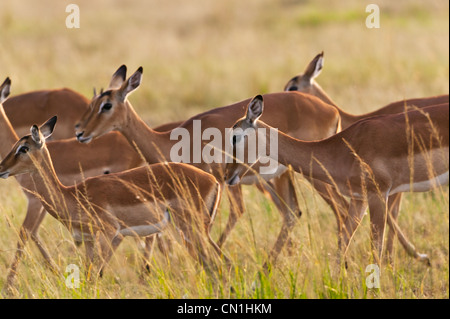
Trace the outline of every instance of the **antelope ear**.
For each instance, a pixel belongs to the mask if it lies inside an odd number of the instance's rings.
[[[120,89],[120,96],[123,102],[124,100],[125,102],[126,97],[140,86],[142,80],[143,68],[139,67],[135,73],[133,73],[127,81],[123,83]]]
[[[311,82],[320,74],[323,67],[324,58],[323,57],[324,53],[322,50],[322,52],[315,56],[313,60],[309,63],[304,72],[303,77],[307,81]]]
[[[120,88],[124,81],[125,81],[126,77],[127,68],[126,65],[123,65],[119,67],[113,75],[108,87],[108,89],[115,89]]]
[[[39,145],[42,145],[42,141],[40,136],[39,129],[36,125],[33,125],[30,129],[31,136],[34,142]]]
[[[54,116],[48,120],[43,124],[41,126],[39,129],[45,139],[48,139],[52,134],[54,130],[56,124],[57,118],[57,116]]]
[[[246,118],[248,120],[252,123],[255,121],[262,115],[264,107],[263,99],[262,95],[257,95],[252,99],[248,105],[247,109]]]
[[[10,91],[11,81],[9,77],[7,77],[0,87],[0,103],[2,103],[6,100],[10,93]]]

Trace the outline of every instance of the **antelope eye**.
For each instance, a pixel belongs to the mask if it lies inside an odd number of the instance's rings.
[[[101,112],[107,111],[111,109],[112,108],[112,104],[108,102],[104,104],[103,104],[101,108]]]
[[[29,150],[30,149],[26,146],[22,145],[23,146],[20,146],[16,152],[16,154],[20,153],[23,154],[27,153]]]

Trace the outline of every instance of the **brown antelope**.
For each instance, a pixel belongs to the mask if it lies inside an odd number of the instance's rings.
[[[237,121],[233,127],[233,149],[246,148],[249,138],[262,139],[278,145],[278,161],[284,165],[292,165],[293,169],[311,178],[334,186],[343,195],[363,201],[367,201],[370,213],[372,240],[376,260],[379,264],[383,247],[383,239],[386,221],[401,235],[403,235],[388,212],[388,203],[395,194],[408,191],[421,192],[449,183],[449,108],[448,103],[428,107],[403,113],[373,117],[361,120],[334,136],[318,141],[309,142],[298,140],[279,131],[277,139],[271,138],[268,132],[271,127],[262,120],[264,105],[262,96],[256,96],[248,105],[245,116]],[[238,183],[245,173],[243,165],[228,163],[226,169],[227,183],[232,184]],[[416,258],[427,261],[428,257],[415,251],[414,246],[409,244],[407,251]],[[356,226],[346,224],[360,221],[355,219],[347,219],[345,228],[355,230]],[[256,133],[258,128],[264,128],[264,133]]]
[[[3,105],[5,112],[18,135],[22,136],[29,132],[29,128],[34,122],[42,123],[47,119],[54,115],[58,115],[58,130],[50,139],[55,140],[64,139],[73,137],[73,128],[76,122],[87,111],[89,104],[89,100],[82,95],[70,89],[64,88],[65,89],[43,90],[30,92],[10,97]]]
[[[341,119],[341,125],[343,130],[355,122],[359,120],[378,115],[401,113],[411,107],[420,108],[438,104],[449,103],[449,94],[422,98],[407,99],[393,102],[372,112],[364,114],[356,115],[348,113],[341,109],[321,87],[315,80],[322,70],[324,63],[324,51],[315,56],[305,69],[303,73],[296,76],[289,80],[284,89],[286,91],[299,91],[305,93],[311,94],[316,96],[325,102],[336,107],[339,112]],[[394,219],[397,219],[402,196],[402,193],[398,193],[391,198],[389,203],[391,214]],[[342,203],[336,209],[350,210],[349,207],[356,208],[358,211],[365,210],[366,206],[361,203],[351,203],[347,205],[341,197],[338,202]],[[393,247],[394,233],[392,228],[390,228],[387,241],[387,250],[388,256],[392,255]],[[350,211],[350,218],[355,215],[359,216],[362,212],[356,212]],[[335,216],[346,216],[343,212]]]
[[[374,111],[373,112],[359,115],[350,114],[339,108],[337,105],[321,87],[315,80],[322,70],[324,61],[324,53],[321,52],[309,63],[304,72],[289,80],[284,89],[286,91],[298,91],[314,95],[327,103],[335,106],[338,110],[341,117],[342,130],[346,128],[355,122],[359,120],[374,116],[388,114],[392,114],[404,112],[406,107],[412,106],[420,108],[449,102],[449,94],[422,98],[416,98],[397,101],[389,104]]]
[[[116,132],[108,134],[91,144],[83,146],[73,138],[73,132],[74,118],[80,118],[80,112],[87,110],[89,103],[85,97],[69,89],[37,91],[14,96],[9,98],[11,81],[8,77],[0,87],[1,96],[0,103],[0,134],[3,138],[0,142],[0,158],[2,158],[9,152],[10,148],[18,139],[17,135],[11,124],[10,120],[19,126],[18,131],[25,134],[24,127],[28,130],[33,123],[33,117],[44,120],[49,117],[52,112],[59,114],[58,129],[51,137],[52,141],[47,141],[47,146],[51,154],[57,175],[65,186],[80,182],[84,178],[118,172],[143,165],[143,160],[120,133]],[[18,265],[28,238],[33,240],[46,261],[52,268],[57,269],[38,235],[38,230],[46,214],[39,200],[28,191],[24,191],[27,201],[27,213],[19,232],[19,239],[15,256],[11,265],[3,291],[8,291],[13,283]],[[144,260],[148,260],[155,236],[148,236],[145,241]],[[33,189],[32,182],[27,175],[16,177],[23,189]],[[176,127],[178,123],[168,123],[154,129],[163,131],[170,127]],[[167,245],[158,240],[158,246],[162,251]],[[110,85],[114,85],[113,81]]]
[[[87,177],[123,171],[143,164],[141,157],[134,150],[120,133],[106,135],[91,145],[82,145],[74,139],[47,142],[47,146],[54,160],[55,170],[63,184],[70,185],[81,181],[83,177]],[[12,286],[24,247],[29,237],[34,241],[48,264],[57,269],[38,235],[38,230],[46,214],[40,202],[32,193],[34,189],[34,183],[28,175],[20,175],[17,179],[24,192],[28,202],[26,216],[20,229],[16,252],[8,274],[4,288],[6,292]],[[2,103],[8,96],[10,92],[11,81],[8,77],[0,87],[0,158],[4,158],[18,138],[4,111]],[[144,253],[144,258],[148,258],[149,250]]]
[[[220,249],[211,239],[209,233],[210,227],[220,201],[220,185],[213,176],[190,165],[179,163],[157,164],[131,169],[123,172],[88,178],[81,183],[68,187],[62,184],[56,174],[45,141],[52,133],[56,122],[55,116],[38,128],[35,124],[30,129],[31,134],[23,137],[15,144],[10,152],[0,164],[0,178],[28,173],[35,186],[37,196],[48,213],[62,223],[71,233],[75,240],[84,242],[87,256],[89,261],[99,265],[99,275],[125,236],[147,236],[163,231],[170,222],[178,230],[183,234],[189,252],[200,261],[206,270],[211,270],[214,253],[223,256]]]
[[[203,155],[209,143],[205,142],[203,137],[207,134],[207,129],[216,129],[223,133],[233,124],[235,114],[243,111],[249,100],[242,101],[229,106],[214,109],[195,116],[186,121],[175,130],[164,132],[157,132],[148,127],[135,111],[126,97],[140,86],[143,68],[139,68],[130,78],[123,82],[120,88],[108,90],[99,95],[91,101],[90,111],[79,125],[77,129],[77,137],[80,142],[86,143],[112,130],[120,131],[128,140],[131,144],[136,146],[149,163],[155,163],[164,160],[171,160],[171,152],[179,142],[176,138],[170,138],[180,129],[189,132],[188,151],[192,156]],[[321,139],[332,135],[339,129],[339,116],[335,108],[326,104],[315,97],[295,92],[280,92],[266,95],[267,107],[266,120],[276,127],[291,135],[308,140]],[[287,240],[290,231],[293,227],[300,212],[295,194],[294,186],[289,173],[285,173],[286,167],[277,165],[272,172],[260,175],[266,180],[273,179],[266,188],[283,216],[283,225],[281,230],[268,259],[274,261]],[[244,207],[242,196],[239,188],[231,187],[229,190],[231,206],[230,217],[217,245],[221,246],[237,220],[243,213]],[[209,163],[200,157],[197,164],[193,158],[190,163],[214,175],[219,181],[223,181],[223,170],[225,166],[225,155],[222,149],[226,145],[225,134],[221,134],[217,154],[219,160]],[[253,175],[246,178],[244,183],[253,184],[262,182],[259,176]],[[195,127],[199,122],[201,126],[200,138],[196,139]],[[194,147],[197,143],[200,148],[194,155]],[[214,140],[209,134],[205,139]],[[281,107],[286,112],[279,112]],[[118,69],[127,70],[124,66]],[[322,185],[316,183],[317,188]]]
[[[56,140],[73,138],[74,134],[73,128],[88,110],[90,100],[83,95],[68,88],[61,89],[39,90],[11,96],[3,102],[3,107],[6,114],[15,130],[17,135],[21,136],[27,134],[31,125],[36,122],[40,123],[54,115],[58,116],[58,130],[51,136],[50,140]],[[164,123],[154,130],[165,131],[176,127],[183,122]],[[109,88],[113,88],[118,85],[112,80],[109,85]],[[94,96],[96,95],[94,89]]]

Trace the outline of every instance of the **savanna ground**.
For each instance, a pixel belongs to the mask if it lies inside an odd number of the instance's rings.
[[[185,119],[204,110],[232,103],[262,93],[281,91],[288,79],[300,72],[318,52],[325,50],[325,65],[318,82],[343,109],[353,113],[363,113],[399,99],[449,93],[449,32],[448,1],[318,1],[272,0],[182,1],[74,1],[80,8],[80,29],[66,29],[66,1],[7,1],[0,2],[0,77],[10,76],[13,82],[12,94],[47,88],[69,87],[89,97],[93,86],[104,87],[118,66],[126,63],[130,73],[142,65],[144,69],[143,85],[129,98],[137,111],[151,126],[171,121]],[[430,256],[432,267],[409,258],[396,241],[393,265],[384,264],[381,273],[381,289],[367,289],[365,268],[370,264],[368,217],[357,232],[348,255],[348,270],[341,270],[332,262],[337,248],[336,223],[332,212],[312,190],[309,184],[299,177],[297,181],[297,193],[303,214],[292,234],[295,247],[291,255],[283,251],[271,274],[258,285],[253,285],[281,226],[281,219],[273,204],[253,187],[244,187],[246,211],[223,248],[233,261],[235,270],[230,279],[236,293],[213,288],[209,278],[175,242],[168,264],[159,251],[155,251],[150,275],[140,277],[141,262],[135,241],[127,238],[115,254],[102,280],[85,283],[83,275],[80,289],[67,289],[64,277],[50,272],[34,245],[28,245],[20,268],[14,297],[23,298],[397,298],[449,298],[449,229],[448,186],[430,193],[407,194],[404,198],[399,224],[418,249]],[[26,201],[14,179],[0,180],[0,288],[3,284],[18,239],[17,232],[24,217]],[[68,232],[54,219],[47,217],[40,230],[41,237],[63,272],[68,264],[82,265],[81,254],[75,250]],[[380,6],[380,29],[369,29],[365,27],[366,7],[371,2]],[[228,203],[224,199],[212,230],[215,239],[228,218]]]

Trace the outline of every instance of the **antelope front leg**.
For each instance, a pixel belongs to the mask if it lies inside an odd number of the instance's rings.
[[[157,240],[156,235],[153,235],[149,236],[144,239],[143,260],[145,270],[149,273],[150,273],[150,258],[153,254],[155,242]],[[137,241],[141,240],[137,237]]]
[[[270,253],[267,261],[263,264],[263,269],[267,270],[270,263],[275,263],[279,254],[287,242],[291,246],[293,246],[290,240],[289,236],[298,219],[301,215],[295,190],[293,178],[293,173],[288,170],[278,177],[274,178],[272,182],[267,183],[264,187],[271,197],[283,218],[283,224],[276,241]]]
[[[219,258],[222,258],[225,262],[227,269],[229,272],[232,268],[232,263],[230,258],[228,257],[211,237],[211,228],[213,224],[211,222],[209,225],[205,225],[207,239],[209,243],[212,247],[215,252]]]
[[[338,241],[338,258],[340,260],[339,253],[344,248],[342,247],[343,243],[342,243],[344,235],[343,233],[344,229],[344,224],[348,217],[348,213],[350,209],[350,206],[347,200],[336,191],[336,189],[328,184],[315,180],[312,184],[314,188],[319,194],[322,198],[331,208],[335,216],[337,225]]]
[[[115,250],[122,241],[123,240],[123,236],[119,234],[116,236],[110,234],[109,236],[102,233],[98,232],[92,236],[91,240],[84,240],[85,249],[86,255],[86,269],[85,271],[87,280],[95,280],[99,277],[102,277],[104,268],[110,259]]]
[[[370,194],[368,200],[370,216],[371,236],[372,250],[376,263],[381,266],[382,255],[384,243],[384,236],[386,225],[388,212],[387,207],[387,196],[384,196],[376,194]]]
[[[226,227],[220,236],[217,242],[217,246],[222,247],[227,238],[234,227],[237,221],[243,214],[245,209],[242,194],[242,190],[240,184],[235,186],[227,186],[228,192],[228,197],[230,205],[230,211]]]
[[[367,208],[367,204],[366,201],[353,198],[349,202],[349,207],[346,219],[344,220],[344,224],[341,233],[342,238],[341,255],[345,260],[350,243],[352,239],[364,216],[364,214]]]
[[[144,240],[145,244],[145,248],[143,250],[143,260],[145,269],[149,274],[150,270],[150,258],[153,254],[154,250],[154,246],[156,245],[160,251],[165,257],[167,259],[170,251],[172,250],[172,246],[171,239],[161,233],[159,233],[146,237]]]
[[[398,193],[393,195],[389,196],[388,201],[388,210],[391,217],[388,220],[389,226],[389,230],[387,238],[386,247],[386,252],[389,263],[392,263],[393,259],[393,248],[394,238],[397,234],[395,230],[394,226],[392,222],[397,220],[402,197],[402,193]]]
[[[17,271],[17,268],[23,254],[23,250],[29,237],[35,242],[46,262],[55,272],[58,268],[53,261],[41,242],[37,234],[37,231],[46,213],[39,201],[33,198],[29,198],[26,216],[19,232],[19,240],[14,258],[10,266],[5,285],[4,286],[2,291],[6,293],[9,292],[14,282]]]
[[[114,235],[101,233],[99,237],[99,248],[100,266],[97,275],[102,278],[104,269],[108,263],[115,251],[122,241],[124,237],[120,234]]]
[[[84,242],[85,250],[85,274],[88,281],[92,278],[92,271],[94,263],[95,251],[95,241],[88,240],[90,241],[85,240]]]
[[[44,258],[47,264],[53,271],[58,272],[58,268],[42,243],[38,234],[38,230],[43,220],[47,213],[46,212],[43,207],[42,207],[39,212],[38,218],[36,218],[36,220],[32,230],[30,231],[31,233],[31,238],[36,245],[39,250]]]

